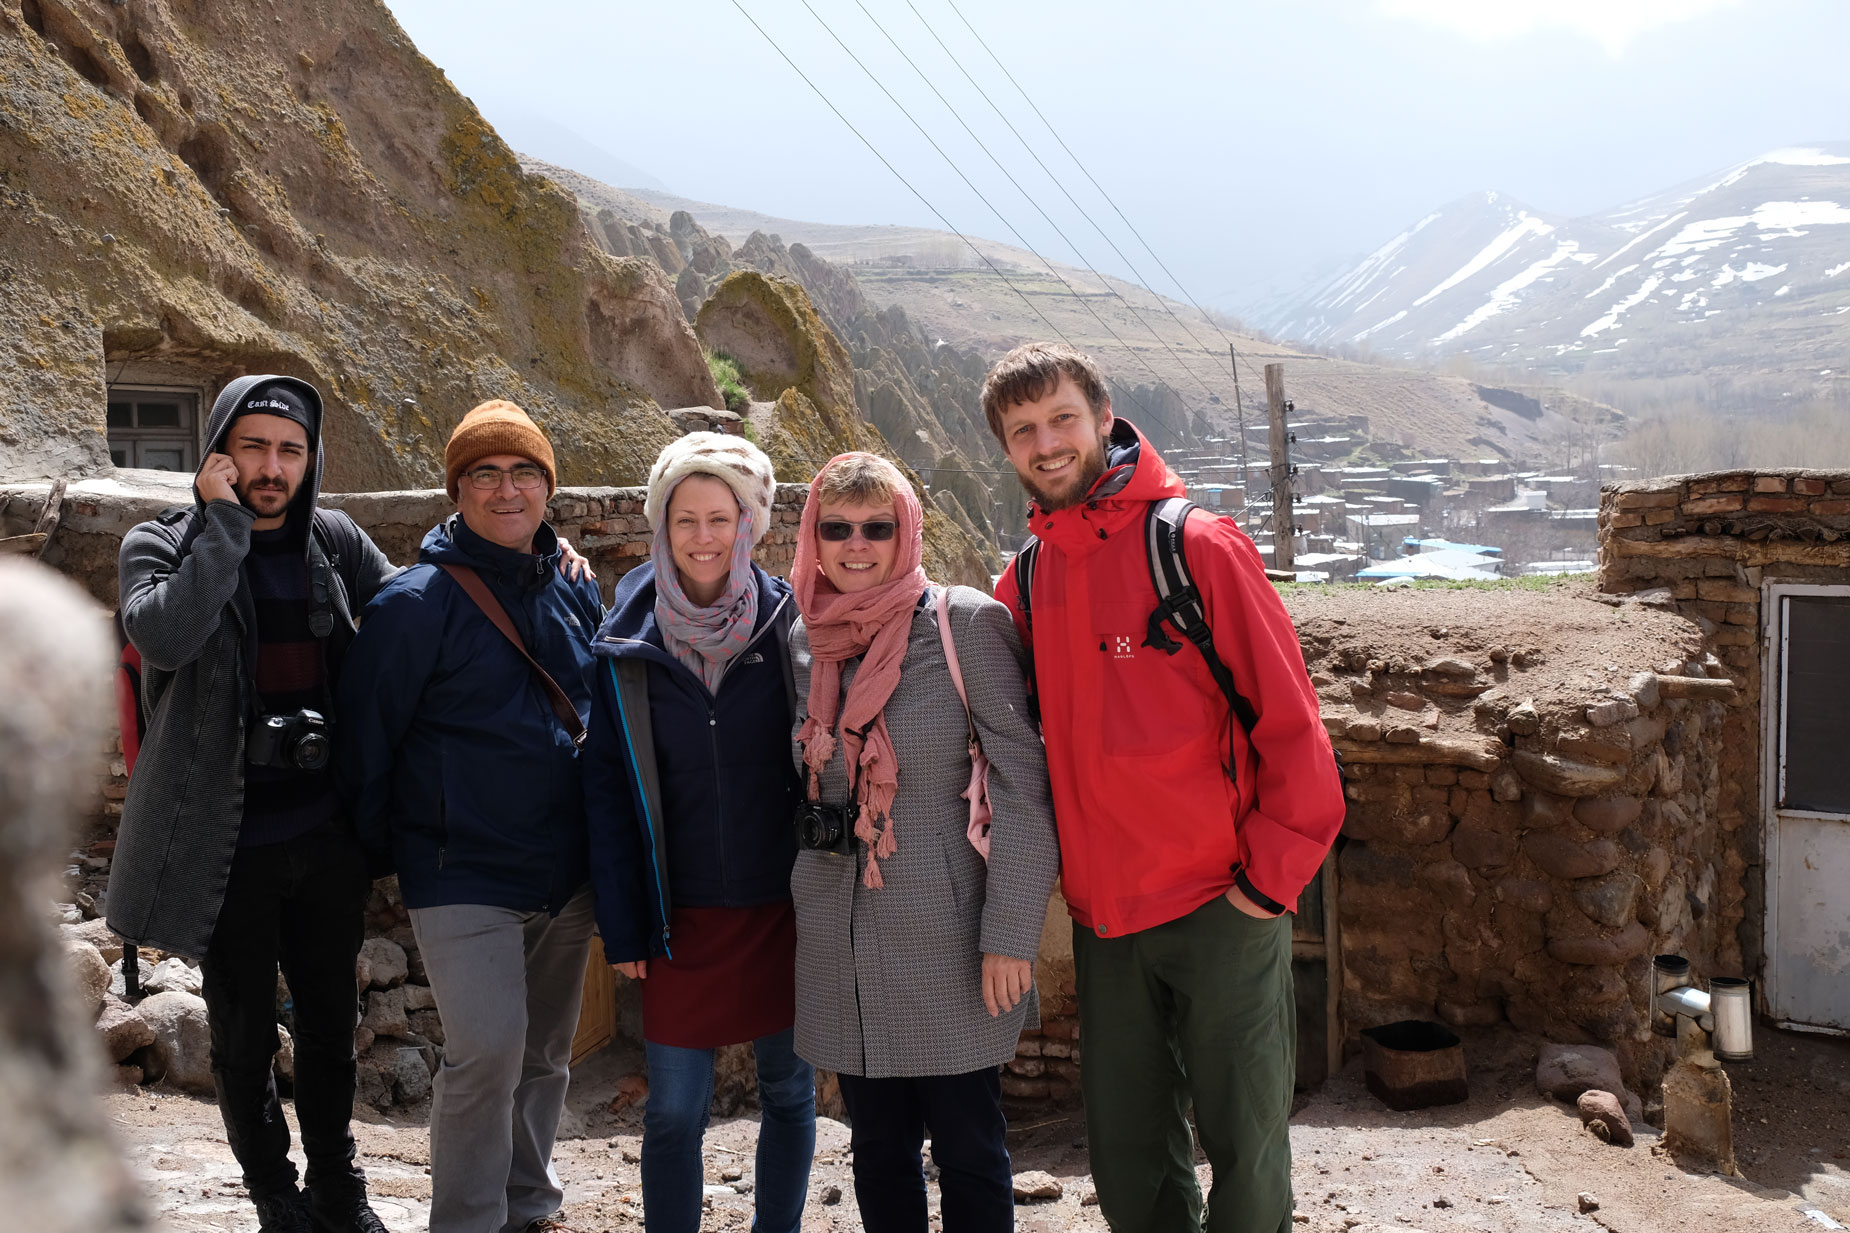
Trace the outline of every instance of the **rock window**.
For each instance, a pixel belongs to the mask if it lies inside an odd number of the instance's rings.
[[[199,466],[198,417],[198,394],[188,391],[111,387],[108,392],[107,423],[108,446],[113,464],[118,467],[193,472]]]

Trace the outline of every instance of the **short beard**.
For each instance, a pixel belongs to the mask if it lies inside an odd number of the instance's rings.
[[[266,488],[260,491],[248,489],[238,492],[240,503],[263,518],[275,517],[288,511],[300,489],[292,491],[285,488],[280,492],[284,499],[281,507],[276,513],[266,513],[256,504],[257,496],[267,496],[279,490],[272,488]]]
[[[1022,485],[1038,507],[1044,512],[1050,513],[1082,504],[1107,469],[1105,439],[1101,436],[1097,441],[1095,449],[1080,459],[1078,479],[1067,495],[1056,495],[1043,490],[1025,475],[1020,475]]]

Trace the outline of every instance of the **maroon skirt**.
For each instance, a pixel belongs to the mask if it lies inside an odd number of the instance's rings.
[[[795,916],[793,903],[785,902],[750,908],[674,908],[670,923],[670,959],[651,959],[641,990],[644,1036],[651,1043],[688,1048],[710,1048],[747,1042],[792,1028],[794,1021]]]

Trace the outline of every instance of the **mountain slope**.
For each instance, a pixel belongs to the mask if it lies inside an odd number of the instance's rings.
[[[1209,321],[1191,307],[1115,278],[1107,290],[1093,274],[1054,262],[1054,271],[1023,249],[971,237],[1003,275],[982,266],[959,238],[949,233],[922,228],[808,223],[646,191],[618,190],[528,159],[528,168],[543,171],[615,218],[664,225],[679,210],[718,236],[737,244],[768,235],[847,268],[867,301],[876,309],[900,309],[926,337],[992,361],[1016,343],[1057,333],[1093,354],[1122,386],[1116,409],[1158,430],[1192,428],[1196,416],[1221,435],[1234,436],[1242,405],[1249,430],[1264,424],[1263,364],[1285,363],[1287,390],[1304,419],[1344,422],[1386,452],[1543,459],[1588,419],[1609,419],[1612,410],[1560,390],[1530,389],[1518,403],[1463,379],[1404,366],[1346,360],[1263,339],[1225,318]],[[1227,355],[1228,337],[1242,358],[1238,390]]]
[[[1850,144],[1783,149],[1642,200],[1580,220],[1551,216],[1490,192],[1463,199],[1429,215],[1354,265],[1304,293],[1260,308],[1254,318],[1279,335],[1327,346],[1354,344],[1405,358],[1461,353],[1491,364],[1530,366],[1544,376],[1601,371],[1641,377],[1733,369],[1809,386],[1822,368],[1842,373],[1850,319]]]

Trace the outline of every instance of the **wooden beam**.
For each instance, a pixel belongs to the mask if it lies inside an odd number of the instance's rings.
[[[1327,1057],[1326,1082],[1336,1076],[1342,1068],[1344,1059],[1344,1045],[1341,1005],[1343,970],[1339,905],[1339,879],[1336,855],[1333,848],[1326,855],[1322,868],[1323,886],[1324,938],[1326,977],[1326,1035]]]
[[[1731,680],[1725,679],[1679,676],[1658,675],[1657,679],[1660,695],[1669,698],[1687,698],[1728,702],[1736,700],[1739,692],[1738,686]]]
[[[1333,742],[1345,763],[1400,765],[1459,765],[1486,772],[1496,770],[1508,752],[1502,743],[1489,738],[1479,741],[1433,738],[1424,739],[1415,745],[1383,742],[1358,742],[1337,738]]]
[[[45,543],[48,537],[37,532],[0,539],[0,555],[8,555],[37,554]]]
[[[62,517],[62,505],[67,486],[66,479],[57,479],[53,483],[32,534],[41,537],[35,551],[38,556],[42,557],[56,531]]]
[[[1268,403],[1271,475],[1273,498],[1274,570],[1294,571],[1295,551],[1293,528],[1294,524],[1283,376],[1283,364],[1269,362],[1264,369]]]

